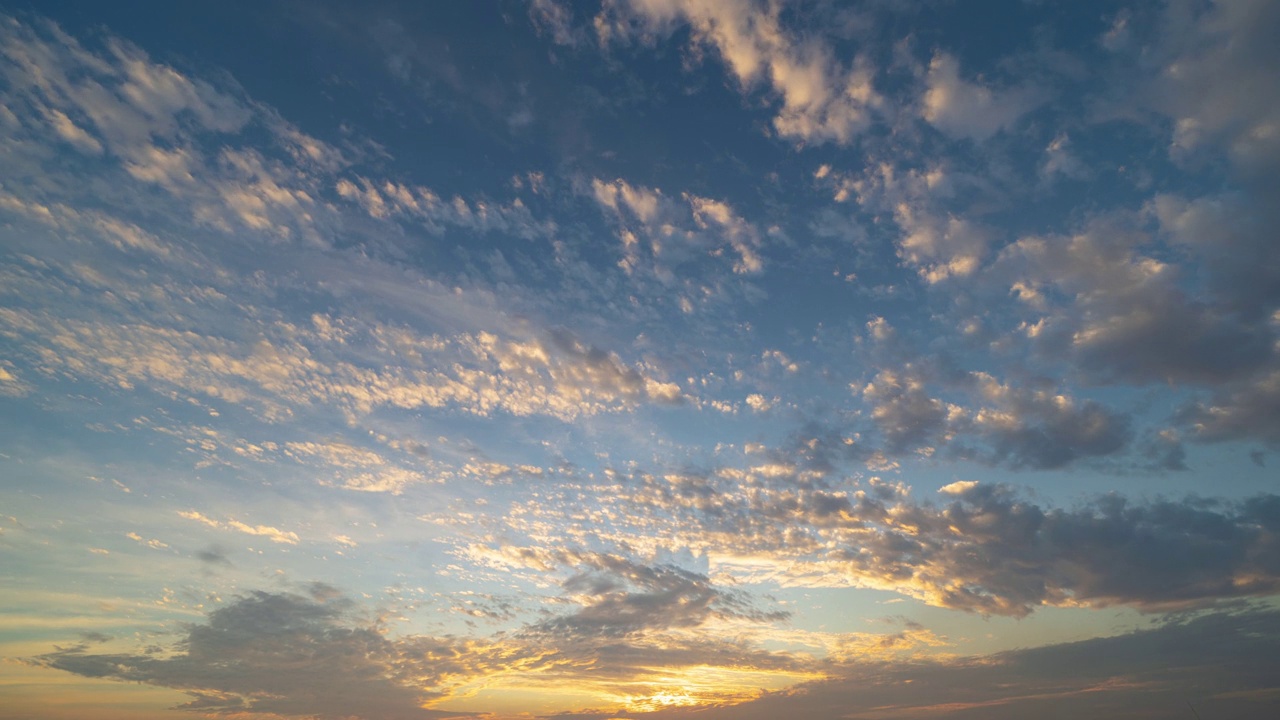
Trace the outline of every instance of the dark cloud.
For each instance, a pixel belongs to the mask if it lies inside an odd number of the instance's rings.
[[[1238,503],[1196,499],[1133,503],[1118,495],[1107,495],[1074,510],[1046,509],[1024,501],[1006,486],[974,484],[951,491],[957,499],[942,508],[905,502],[891,508],[866,501],[853,512],[875,529],[861,536],[861,546],[838,553],[852,576],[879,585],[896,585],[939,606],[984,613],[1024,615],[1040,604],[1132,605],[1146,611],[1197,606],[1227,598],[1266,595],[1280,591],[1280,538],[1274,529],[1280,521],[1280,496],[1263,495]]]
[[[1280,613],[1273,609],[1254,609],[1241,612],[1211,614],[1116,636],[951,661],[873,662],[854,663],[833,670],[834,679],[769,694],[757,700],[728,708],[660,711],[647,716],[657,720],[674,720],[687,717],[705,720],[759,720],[799,716],[812,720],[942,717],[981,720],[1019,720],[1030,717],[1061,718],[1193,718],[1189,703],[1202,718],[1234,718],[1238,720],[1272,719],[1280,690],[1275,678],[1280,676]]]
[[[583,603],[582,610],[491,641],[414,635],[391,638],[379,625],[360,620],[357,606],[324,583],[307,584],[308,596],[257,591],[209,614],[205,623],[188,626],[185,637],[167,649],[154,647],[141,654],[90,652],[93,639],[25,660],[32,664],[88,677],[133,682],[180,690],[192,698],[177,708],[202,713],[308,717],[318,720],[420,720],[473,715],[430,710],[420,707],[474,680],[513,673],[533,673],[550,688],[562,683],[585,684],[614,693],[660,693],[667,673],[677,668],[715,666],[780,672],[811,671],[814,660],[760,649],[750,638],[718,639],[706,633],[680,633],[719,617],[765,622],[784,619],[787,614],[761,612],[743,595],[714,588],[706,577],[669,566],[647,567],[612,556],[553,552],[545,557],[554,561],[576,559],[580,571],[564,582],[570,600]]]
[[[1219,392],[1211,400],[1187,404],[1176,414],[1175,421],[1188,428],[1193,439],[1210,442],[1256,439],[1263,441],[1274,447],[1280,446],[1280,369],[1254,381],[1239,383],[1235,387]]]
[[[224,549],[218,546],[212,546],[204,550],[196,551],[196,558],[206,565],[217,566],[231,566],[231,562]]]
[[[1170,3],[1160,20],[1158,31],[1139,66],[1154,73],[1155,81],[1134,97],[1173,120],[1173,150],[1191,154],[1207,147],[1225,151],[1245,178],[1274,181],[1274,176],[1267,178],[1280,163],[1280,137],[1273,131],[1280,119],[1280,97],[1272,70],[1280,61],[1280,49],[1273,40],[1280,31],[1280,8],[1268,0],[1240,0],[1226,4]]]
[[[375,627],[364,627],[343,616],[348,604],[335,598],[320,602],[297,595],[256,592],[209,614],[207,623],[192,625],[174,655],[90,654],[83,645],[39,656],[29,662],[91,678],[107,678],[181,690],[194,698],[182,709],[220,713],[241,712],[313,717],[322,719],[363,718],[414,720],[447,716],[419,707],[426,700],[438,694],[445,675],[462,671],[462,664],[479,658],[463,659],[451,642],[420,638],[393,642]]]
[[[579,611],[538,624],[534,631],[611,638],[624,637],[647,631],[701,626],[714,617],[745,617],[757,620],[781,620],[789,616],[784,612],[765,612],[755,609],[745,594],[715,587],[706,576],[669,565],[646,566],[615,555],[587,554],[580,557],[579,572],[567,579],[561,587],[584,605]]]
[[[1160,471],[1185,471],[1189,469],[1186,463],[1186,451],[1177,434],[1169,431],[1153,433],[1144,438],[1139,447],[1140,451],[1147,460],[1149,469]]]
[[[944,504],[913,498],[906,487],[873,479],[856,490],[779,486],[730,473],[744,492],[727,492],[727,479],[702,478],[708,489],[705,501],[693,502],[668,490],[665,479],[646,480],[619,508],[656,533],[668,525],[712,548],[733,548],[729,553],[773,557],[776,566],[758,580],[771,579],[784,584],[865,586],[893,590],[936,606],[985,614],[1025,616],[1041,605],[1131,606],[1146,611],[1201,607],[1232,598],[1265,596],[1280,591],[1280,496],[1266,495],[1239,501],[1195,498],[1134,501],[1117,494],[1102,495],[1075,508],[1051,508],[1032,502],[1007,485],[961,482],[944,488]]]
[[[448,681],[518,666],[551,685],[567,680],[645,692],[662,689],[662,668],[703,666],[713,657],[717,665],[768,671],[822,671],[832,679],[767,694],[745,704],[701,708],[697,718],[742,720],[796,716],[815,719],[946,716],[979,718],[1062,717],[1175,717],[1188,700],[1217,717],[1264,718],[1278,694],[1280,611],[1260,606],[1207,614],[1187,613],[1155,628],[1111,637],[953,660],[882,660],[854,653],[821,663],[763,651],[743,642],[703,637],[618,638],[599,633],[567,636],[560,627],[543,627],[524,635],[525,644],[489,653],[463,642],[412,636],[394,640],[349,618],[345,601],[318,602],[296,595],[255,593],[210,614],[206,623],[191,626],[174,654],[91,654],[84,644],[51,652],[28,662],[88,677],[138,682],[185,691],[192,699],[177,708],[199,713],[301,716],[327,720],[359,718],[394,720],[459,716],[418,707]],[[646,589],[703,585],[696,574],[600,561],[596,565]],[[1280,498],[1261,498],[1245,509],[1271,532],[1280,531]],[[568,584],[591,593],[615,593],[612,582],[578,575]],[[662,710],[645,716],[665,720],[686,717],[680,710]],[[618,717],[618,713],[583,712],[556,717]],[[883,621],[903,625],[905,634],[921,628],[900,617]]]
[[[935,358],[926,358],[922,364],[906,364],[901,371],[881,370],[862,392],[863,398],[872,405],[870,415],[884,441],[885,450],[893,454],[913,450],[938,451],[982,463],[1016,469],[1055,469],[1083,460],[1114,455],[1128,449],[1133,436],[1130,416],[1092,400],[1076,400],[1047,381],[1003,382],[985,372],[962,373],[950,368],[935,367],[946,363]],[[949,389],[956,397],[948,402],[934,395]]]
[[[1248,318],[1187,291],[1185,269],[1162,258],[1149,235],[1139,229],[1136,218],[1120,215],[1095,219],[1075,234],[1023,238],[1002,250],[991,279],[1002,277],[1033,306],[1042,305],[1026,331],[1045,360],[1070,360],[1070,366],[1089,384],[1127,383],[1132,384],[1166,383],[1210,386],[1250,376],[1274,360],[1272,330],[1259,318]]]
[[[883,369],[862,391],[863,398],[873,404],[871,415],[889,450],[896,453],[911,450],[934,443],[944,430],[948,416],[948,406],[939,399],[929,395],[922,378],[915,376],[911,365],[907,365],[902,373]]]
[[[980,399],[986,406],[968,415],[959,427],[987,443],[988,449],[970,455],[993,465],[1005,465],[1015,468],[1049,469],[1062,467],[1080,459],[1112,455],[1126,448],[1131,440],[1130,418],[1093,401],[1077,401],[1066,395],[1054,392],[1052,388],[1026,388],[1001,383],[991,376],[976,372],[971,378]]]

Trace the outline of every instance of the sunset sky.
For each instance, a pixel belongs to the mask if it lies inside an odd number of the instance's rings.
[[[1280,9],[1275,0],[1137,2],[663,0],[423,2],[0,2],[0,720],[318,719],[873,720],[1073,718],[1274,719],[1280,691]]]

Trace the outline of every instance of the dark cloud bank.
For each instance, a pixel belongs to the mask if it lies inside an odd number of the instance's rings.
[[[828,498],[822,511],[859,523],[894,521],[846,556],[852,573],[930,591],[935,604],[975,612],[1021,615],[1042,604],[1130,605],[1146,611],[1175,611],[1146,629],[1112,637],[957,659],[811,661],[705,635],[673,640],[666,631],[701,627],[718,618],[785,623],[788,614],[767,612],[742,591],[716,587],[707,576],[667,565],[645,566],[618,556],[582,551],[533,551],[538,565],[568,571],[560,588],[579,609],[486,641],[458,637],[394,636],[327,585],[317,584],[309,595],[255,592],[213,612],[172,647],[139,654],[92,652],[94,639],[27,660],[33,664],[86,677],[127,681],[180,690],[193,698],[179,707],[194,712],[319,718],[418,719],[452,715],[420,707],[473,679],[513,669],[555,681],[642,677],[657,669],[716,664],[783,671],[820,670],[830,679],[763,696],[746,704],[697,711],[700,718],[895,718],[900,717],[1011,718],[1037,717],[1178,718],[1192,702],[1204,717],[1265,718],[1280,698],[1280,610],[1271,602],[1240,598],[1273,596],[1280,587],[1280,496],[1260,496],[1238,503],[1195,499],[1133,503],[1113,494],[1071,511],[1041,508],[1022,501],[1004,486],[974,484],[952,489],[953,501],[944,506],[904,502],[890,513],[891,494],[863,497],[858,505]],[[689,713],[662,711],[645,717],[677,718]]]
[[[832,679],[769,694],[747,704],[694,711],[660,711],[643,717],[751,720],[757,718],[802,717],[815,719],[924,717],[983,718],[1181,718],[1190,715],[1189,702],[1206,718],[1269,719],[1280,692],[1280,609],[1259,604],[1173,619],[1157,626],[1117,636],[953,660],[835,662],[823,668]],[[393,639],[375,625],[360,623],[344,612],[350,606],[340,599],[318,600],[297,595],[256,592],[210,614],[205,623],[192,625],[170,655],[93,654],[85,643],[34,658],[29,662],[87,677],[137,682],[180,690],[193,696],[181,709],[204,713],[385,720],[465,716],[419,708],[450,675],[475,677],[528,656],[515,648],[499,653],[467,652],[462,641],[414,636]],[[625,717],[614,712],[586,717]],[[555,672],[551,665],[530,670]]]

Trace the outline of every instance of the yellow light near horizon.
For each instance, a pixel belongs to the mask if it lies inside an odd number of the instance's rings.
[[[652,669],[654,673],[624,684],[633,690],[612,695],[610,699],[621,703],[626,710],[633,712],[649,712],[667,708],[719,704],[736,704],[751,700],[768,691],[779,690],[802,682],[820,679],[825,676],[819,673],[809,673],[702,665],[683,668]]]
[[[594,707],[604,711],[648,712],[679,707],[736,704],[756,698],[765,692],[783,689],[799,683],[824,678],[820,673],[700,665],[680,668],[641,668],[633,678],[605,679],[569,672],[551,676],[535,673],[492,676],[457,689],[450,698],[430,704],[431,710],[464,711],[481,706],[499,714],[521,711],[547,714]]]

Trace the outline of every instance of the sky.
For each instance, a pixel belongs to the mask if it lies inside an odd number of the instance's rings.
[[[847,2],[743,0],[66,2],[0,2],[0,719],[629,720],[1143,718],[1272,718],[1280,700],[1280,166],[1280,4],[1270,0]]]

